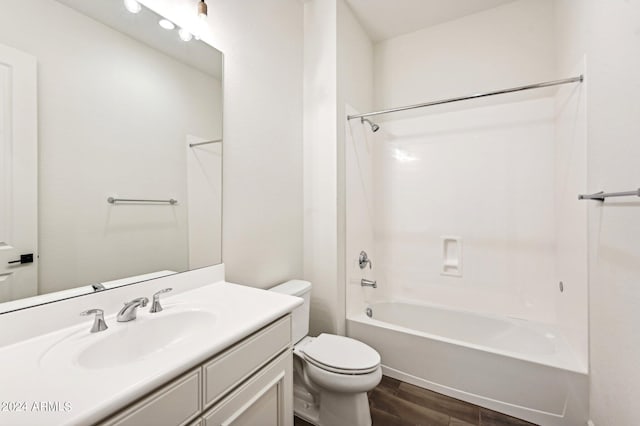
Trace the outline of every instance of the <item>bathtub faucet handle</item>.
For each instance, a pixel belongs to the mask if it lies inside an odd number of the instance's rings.
[[[368,263],[370,269],[372,269],[372,262],[369,258],[367,253],[365,251],[361,251],[360,255],[358,260],[360,269],[365,269]]]

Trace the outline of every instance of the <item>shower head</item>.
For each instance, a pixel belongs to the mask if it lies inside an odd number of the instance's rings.
[[[377,132],[380,128],[380,126],[376,124],[365,118],[361,117],[361,123],[367,122],[371,127],[372,132]]]

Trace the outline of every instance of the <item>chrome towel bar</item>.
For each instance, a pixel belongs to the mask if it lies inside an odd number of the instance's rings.
[[[205,141],[206,142],[193,143],[189,144],[189,147],[194,148],[192,147],[211,144],[224,142],[223,141],[222,139],[215,139],[217,140]]]
[[[109,204],[124,203],[143,203],[166,204],[175,205],[179,202],[174,199],[163,200],[145,199],[124,199],[111,197],[107,197],[107,201]]]
[[[591,194],[582,194],[578,196],[578,200],[590,200],[605,201],[606,198],[612,197],[616,197],[635,196],[640,197],[640,189],[632,191],[618,192],[606,193],[601,191],[597,193]]]

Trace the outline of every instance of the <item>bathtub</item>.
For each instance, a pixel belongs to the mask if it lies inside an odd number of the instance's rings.
[[[494,317],[433,306],[399,302],[386,302],[369,305],[371,317],[365,312],[347,316],[347,334],[374,347],[381,355],[384,374],[424,388],[545,426],[565,426],[586,425],[588,417],[588,379],[586,366],[581,365],[562,336],[550,326],[517,319]]]

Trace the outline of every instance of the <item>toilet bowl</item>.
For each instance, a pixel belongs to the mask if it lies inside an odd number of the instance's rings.
[[[273,287],[273,291],[302,297],[306,302],[292,313],[292,331],[294,344],[294,410],[296,415],[317,426],[370,426],[371,422],[367,393],[379,383],[382,377],[379,354],[370,346],[351,338],[324,333],[316,337],[308,337],[309,304],[311,284],[305,281],[295,280]]]

